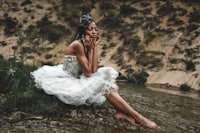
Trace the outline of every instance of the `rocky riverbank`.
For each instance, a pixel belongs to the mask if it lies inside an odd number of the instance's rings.
[[[79,109],[78,107],[74,109],[72,109],[68,111],[62,116],[55,114],[55,116],[47,116],[39,114],[32,114],[21,111],[17,111],[9,113],[4,112],[4,113],[0,115],[0,131],[3,132],[58,132],[90,132],[88,133],[93,132],[91,133],[98,132],[134,132],[138,132],[142,130],[142,128],[145,132],[145,129],[141,127],[137,126],[132,126],[130,125],[126,122],[122,120],[118,120],[113,117],[114,112],[115,112],[113,108],[108,104],[104,104],[103,106],[99,107],[88,107],[84,109],[84,108]]]

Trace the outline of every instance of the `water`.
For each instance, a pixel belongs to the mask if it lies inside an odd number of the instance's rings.
[[[200,98],[198,94],[187,92],[184,93],[179,91],[167,90],[153,88],[149,88],[134,86],[130,84],[120,82],[119,85],[120,89],[120,93],[124,99],[129,102],[130,105],[136,109],[136,110],[157,123],[161,128],[158,132],[175,133],[199,133],[200,131]],[[149,130],[143,130],[144,132]]]

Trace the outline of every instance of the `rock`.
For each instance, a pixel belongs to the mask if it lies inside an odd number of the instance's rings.
[[[129,126],[131,127],[126,127],[126,129],[130,130],[134,130],[133,131],[138,129],[138,127],[136,126]]]
[[[60,126],[60,122],[56,121],[51,121],[50,124],[52,126]]]
[[[32,116],[28,119],[33,120],[41,120],[45,117],[41,116]]]
[[[13,123],[21,121],[26,117],[26,114],[25,113],[20,111],[18,111],[11,113],[12,114],[8,117],[8,121],[11,123]]]
[[[77,110],[73,110],[70,112],[70,116],[73,117],[77,117]]]

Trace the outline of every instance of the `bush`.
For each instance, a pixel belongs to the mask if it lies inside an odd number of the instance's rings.
[[[29,4],[32,4],[31,0],[26,0],[20,4],[22,5],[20,6],[25,6]]]
[[[19,22],[15,19],[7,16],[4,23],[5,23],[5,28],[4,29],[5,35],[9,36],[14,34],[18,32],[21,26],[21,25],[17,23]]]
[[[139,56],[137,56],[136,60],[137,58],[136,64],[143,65],[141,66],[146,66],[150,69],[154,68],[155,67],[159,67],[163,66],[163,64],[161,58],[155,57],[154,53],[150,51],[143,51],[145,52],[141,52]],[[160,55],[162,54],[161,52]]]
[[[123,4],[120,8],[120,13],[126,16],[137,13],[139,11],[137,9],[132,7],[129,5],[127,5]]]
[[[105,28],[112,29],[112,30],[115,29],[119,28],[121,25],[121,24],[123,21],[119,15],[112,13],[108,14],[110,15],[104,17],[100,22],[100,25]]]
[[[111,9],[115,9],[116,8],[112,3],[107,1],[103,1],[100,5],[100,9],[103,11],[110,11]]]
[[[157,12],[157,14],[159,14],[161,16],[165,16],[175,12],[177,10],[172,6],[174,5],[169,4],[165,4],[167,5],[161,6],[160,7]]]
[[[138,72],[133,71],[127,74],[127,81],[131,83],[142,85],[144,85],[146,82],[149,75],[148,73],[144,71]]]
[[[190,91],[191,87],[189,86],[185,83],[183,84],[181,84],[180,89],[180,90],[185,91]]]
[[[192,32],[193,31],[198,29],[200,27],[198,25],[194,24],[190,24],[188,27],[188,33]]]
[[[193,11],[195,12],[190,13],[189,17],[190,16],[189,20],[189,23],[196,22],[196,23],[200,23],[200,12],[197,10]]]
[[[194,62],[190,60],[191,61],[185,61],[186,69],[187,71],[192,70],[190,71],[195,71],[195,63]]]
[[[34,40],[36,38],[43,38],[49,40],[51,42],[56,42],[58,41],[67,35],[71,34],[71,31],[70,30],[65,28],[65,26],[61,25],[57,25],[53,24],[50,20],[49,22],[48,18],[46,14],[41,20],[36,23],[37,24],[36,26],[30,25],[26,31],[25,32],[30,35],[28,37],[30,40]],[[37,28],[38,26],[38,30]]]
[[[5,99],[5,100],[0,101],[0,112],[6,112],[8,113],[13,111],[17,109],[17,110],[21,110],[26,111],[30,113],[40,113],[46,115],[52,114],[53,115],[57,114],[58,115],[62,113],[65,114],[67,110],[71,106],[68,106],[59,100],[54,96],[47,95],[41,90],[37,89],[34,85],[35,84],[33,79],[31,78],[30,73],[31,72],[36,68],[32,66],[29,66],[25,65],[22,63],[17,61],[16,58],[11,58],[7,60],[4,60],[2,56],[0,56],[0,79],[1,77],[0,84],[0,93],[4,94],[6,98]]]

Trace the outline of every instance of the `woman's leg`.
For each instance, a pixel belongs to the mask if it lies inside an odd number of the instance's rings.
[[[117,111],[114,116],[115,118],[120,119],[121,119],[125,120],[132,125],[138,125],[134,122],[136,121],[131,117],[122,112],[121,112],[117,110]]]
[[[121,112],[127,115],[127,116],[131,116],[133,118],[140,124],[147,127],[151,128],[155,128],[155,129],[159,127],[152,121],[146,118],[133,109],[118,93],[117,91],[111,91],[107,97],[108,101],[116,108],[118,108],[116,109],[121,111],[119,112]]]

